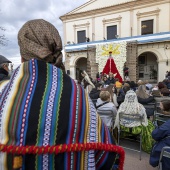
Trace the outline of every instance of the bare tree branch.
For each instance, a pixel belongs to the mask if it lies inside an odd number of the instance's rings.
[[[7,41],[8,41],[4,34],[1,34],[1,31],[6,31],[6,29],[4,27],[0,26],[0,46],[6,46],[7,45]]]
[[[0,33],[0,46],[6,46],[7,45],[7,41],[8,41],[4,34],[1,35]]]

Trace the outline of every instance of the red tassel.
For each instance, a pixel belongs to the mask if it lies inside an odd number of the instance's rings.
[[[0,151],[9,153],[25,155],[26,154],[46,154],[48,153],[53,154],[57,154],[65,152],[75,152],[80,151],[97,150],[103,150],[107,151],[114,152],[118,153],[120,155],[119,162],[119,170],[123,170],[124,161],[125,157],[125,153],[123,149],[119,146],[114,145],[110,144],[94,143],[88,143],[80,144],[82,143],[78,143],[76,144],[67,144],[69,145],[64,144],[53,146],[22,146],[4,145],[0,144]]]

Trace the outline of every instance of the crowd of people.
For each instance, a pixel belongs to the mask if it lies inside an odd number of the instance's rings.
[[[72,168],[81,169],[117,169],[118,153],[109,151],[98,150],[83,151],[75,153],[71,152],[66,152],[58,155],[52,154],[54,149],[49,149],[51,153],[41,154],[34,153],[30,154],[25,153],[38,146],[44,151],[42,147],[75,144],[97,143],[112,144],[116,147],[117,137],[116,130],[122,127],[126,123],[126,130],[136,134],[143,131],[142,146],[143,150],[151,154],[150,163],[153,166],[158,166],[160,153],[163,146],[170,146],[169,138],[170,134],[170,125],[169,120],[155,128],[153,121],[155,109],[146,107],[147,103],[160,102],[160,108],[163,114],[170,115],[170,78],[168,75],[166,79],[154,86],[147,81],[140,80],[136,83],[130,80],[128,72],[128,67],[124,66],[125,80],[121,82],[115,77],[116,75],[112,73],[107,74],[97,73],[95,81],[89,77],[84,69],[81,74],[81,79],[77,82],[72,79],[65,73],[65,69],[62,60],[62,44],[60,36],[57,30],[53,25],[42,19],[28,21],[18,32],[18,42],[20,49],[22,64],[14,70],[11,76],[9,76],[8,64],[12,62],[0,54],[0,145],[9,146],[13,151],[11,155],[6,148],[5,152],[0,154],[0,169],[5,169],[9,170],[22,168],[26,170],[33,169],[55,169],[59,166],[63,169],[68,169]],[[142,116],[142,121],[127,122],[127,119],[119,118],[122,113],[128,117],[129,114],[138,114]],[[170,167],[170,165],[165,158],[164,168]],[[19,153],[14,149],[17,146],[22,147]],[[155,151],[153,146],[157,146],[159,145]],[[22,149],[27,146],[27,150]]]
[[[89,79],[91,83],[86,82],[90,87],[92,82],[96,87],[89,91],[89,95],[93,102],[96,107],[98,113],[109,129],[113,129],[118,128],[125,123],[126,123],[126,131],[131,131],[127,128],[131,128],[134,133],[143,131],[142,143],[142,147],[145,152],[151,153],[150,159],[150,163],[153,167],[158,166],[160,153],[163,146],[170,146],[169,130],[170,126],[168,121],[165,123],[159,122],[158,121],[159,125],[154,123],[155,105],[156,103],[160,103],[160,113],[167,115],[170,115],[170,77],[168,77],[164,80],[153,86],[148,80],[138,80],[136,84],[134,81],[130,81],[128,75],[122,84],[117,78],[115,78],[113,73],[109,73],[109,75],[96,73],[96,80]],[[142,122],[125,122],[126,120],[118,118],[120,113],[123,113],[124,115],[135,114],[140,114],[143,118]],[[170,165],[165,158],[164,165],[165,170]],[[159,143],[159,147],[156,147],[156,151],[152,149],[155,144]],[[154,107],[148,107],[149,104],[153,104]],[[167,140],[162,140],[165,138]]]

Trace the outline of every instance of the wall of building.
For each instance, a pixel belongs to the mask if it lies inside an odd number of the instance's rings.
[[[66,23],[66,33],[64,37],[65,37],[65,45],[69,40],[71,43],[75,42],[73,43],[77,43],[77,31],[80,31],[85,30],[86,32],[86,37],[90,37],[89,36],[91,33],[92,24],[91,19],[83,19],[81,20],[75,20],[71,22]]]
[[[169,14],[170,10],[169,5],[167,2],[166,4],[162,4],[151,6],[150,7],[148,3],[148,7],[139,7],[133,11],[133,35],[141,35],[141,21],[153,19],[154,21],[154,33],[165,32],[166,32],[170,31],[170,21]],[[165,20],[165,15],[166,17],[166,23]]]
[[[142,4],[140,1],[139,6],[137,2],[135,6],[131,6],[124,8],[120,9],[111,11],[103,10],[103,13],[96,13],[92,11],[87,12],[87,15],[83,15],[79,14],[77,18],[73,16],[73,19],[67,19],[63,22],[64,26],[64,39],[65,45],[68,41],[72,42],[77,43],[77,31],[86,30],[86,36],[90,38],[90,41],[100,41],[104,39],[102,38],[107,38],[106,33],[106,26],[113,25],[117,24],[117,34],[121,37],[125,37],[136,36],[141,35],[141,21],[153,19],[154,21],[154,33],[166,32],[170,32],[170,1],[166,0],[159,0],[154,3],[149,3],[149,0],[148,3]],[[157,57],[158,69],[158,81],[162,81],[165,73],[168,69],[170,72],[170,42],[163,43],[159,42],[154,44],[142,44],[138,45],[138,56],[145,52],[150,52],[154,53]],[[87,57],[87,53],[85,51],[83,54],[79,53],[73,53],[69,53],[70,57],[66,57],[66,61],[68,69],[70,69],[70,73],[71,77],[75,78],[75,61],[82,57]],[[166,45],[168,46],[168,49],[165,49]],[[168,59],[168,66],[166,63]]]
[[[84,52],[82,51],[80,52],[75,52],[65,54],[67,55],[65,63],[66,61],[68,65],[65,65],[66,69],[66,70],[70,70],[70,75],[74,80],[76,77],[76,65],[77,61],[81,58],[86,58],[87,60],[87,53],[85,50]],[[84,65],[87,63],[83,63]]]
[[[154,33],[165,32],[166,32],[170,31],[170,2],[167,1],[167,3],[161,3],[154,5],[149,3],[141,6],[136,6],[129,8],[125,9],[122,13],[120,10],[109,12],[105,11],[104,13],[100,14],[90,12],[89,11],[87,16],[80,17],[81,15],[77,18],[71,19],[65,21],[65,42],[69,41],[77,43],[77,31],[84,30],[86,30],[87,36],[88,37],[92,40],[98,41],[99,40],[103,40],[104,36],[106,39],[106,27],[110,25],[114,25],[116,24],[118,28],[117,30],[118,34],[121,37],[125,37],[141,35],[141,21],[153,19],[154,21]]]
[[[170,31],[170,2],[168,6],[168,4],[163,4],[158,6],[159,9],[161,10],[159,18],[159,32],[165,32]]]
[[[146,52],[150,52],[154,54],[157,58],[158,70],[158,81],[162,81],[164,78],[164,76],[167,70],[170,71],[170,42],[161,42],[163,43],[159,42],[161,43],[149,44],[144,44],[138,45],[138,56]],[[167,59],[168,61],[168,66],[167,63]]]

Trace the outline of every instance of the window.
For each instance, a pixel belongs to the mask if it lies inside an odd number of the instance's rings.
[[[141,26],[141,34],[144,35],[149,34],[153,34],[153,20],[145,20],[147,21],[142,21]]]
[[[139,56],[138,60],[138,64],[140,64],[145,65],[146,63],[146,56],[144,55],[140,55],[142,56]]]
[[[116,36],[114,35],[117,35],[117,25],[113,25],[115,26],[107,26],[107,40],[112,39],[116,39]]]
[[[144,78],[144,73],[139,73],[139,78]]]
[[[77,42],[80,43],[86,42],[86,31],[84,30],[80,31],[77,31]]]

